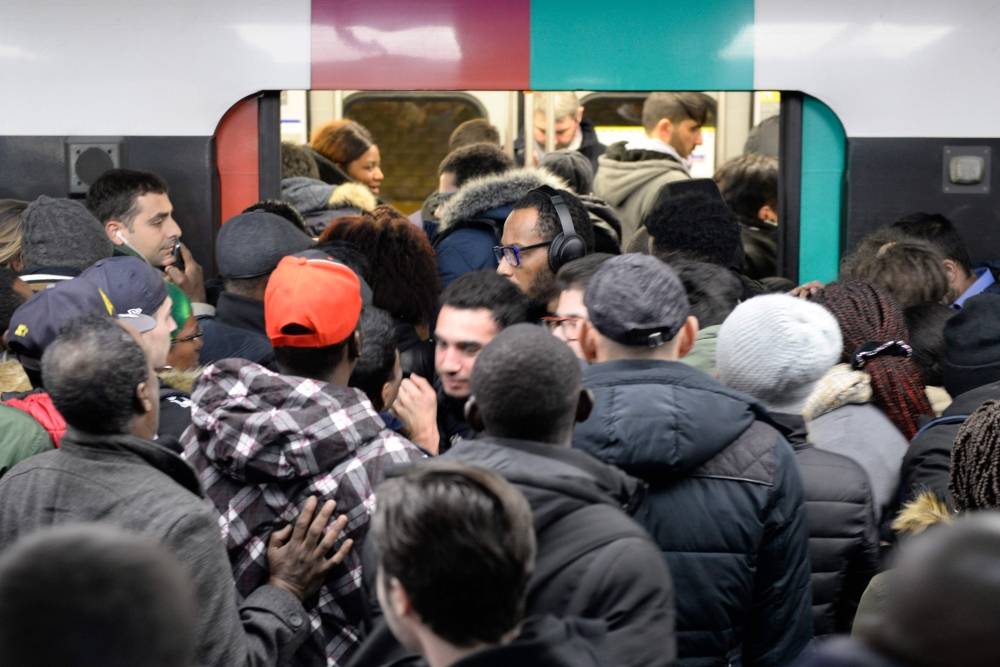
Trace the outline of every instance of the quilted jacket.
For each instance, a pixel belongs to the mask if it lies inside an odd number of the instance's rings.
[[[792,448],[768,420],[766,411],[750,397],[725,387],[700,371],[678,362],[647,360],[624,360],[595,364],[584,371],[584,383],[595,397],[595,408],[587,421],[577,427],[573,445],[649,484],[648,500],[634,517],[647,528],[666,558],[676,588],[678,665],[693,667],[724,665],[784,666],[790,664],[812,638],[810,568],[803,488]]]
[[[336,513],[349,517],[343,539],[352,538],[355,544],[343,565],[334,570],[314,602],[307,604],[312,628],[311,639],[296,653],[295,665],[341,665],[359,643],[366,614],[365,596],[362,592],[361,551],[374,507],[374,492],[390,464],[411,462],[424,457],[416,446],[387,428],[362,391],[300,377],[280,375],[245,359],[226,359],[206,368],[194,386],[192,424],[183,437],[184,457],[195,469],[206,494],[215,508],[239,593],[245,596],[268,580],[266,545],[271,532],[294,520],[310,495],[337,501]]]

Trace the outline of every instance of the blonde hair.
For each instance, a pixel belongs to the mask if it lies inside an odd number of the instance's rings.
[[[22,248],[22,215],[28,204],[27,202],[13,199],[0,199],[0,266],[9,267],[14,260],[20,257]]]
[[[578,99],[575,93],[571,91],[565,91],[561,92],[539,92],[533,93],[534,107],[534,111],[535,115],[545,115],[549,98],[551,97],[553,101],[554,113],[554,119],[558,120],[568,116],[575,120],[580,104]]]

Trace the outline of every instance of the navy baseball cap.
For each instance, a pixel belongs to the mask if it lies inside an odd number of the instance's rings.
[[[11,317],[8,333],[7,345],[24,367],[39,371],[42,354],[49,344],[54,340],[65,325],[73,320],[90,315],[102,315],[114,316],[116,312],[110,299],[93,283],[76,278],[58,283],[38,293],[16,310]]]
[[[142,259],[129,256],[117,256],[100,260],[80,274],[79,278],[90,282],[102,290],[112,302],[120,320],[143,333],[154,328],[156,324],[155,313],[162,306],[168,295],[163,275]]]

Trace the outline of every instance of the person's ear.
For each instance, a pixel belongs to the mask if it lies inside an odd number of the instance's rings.
[[[413,606],[410,597],[401,583],[396,577],[389,577],[388,584],[389,602],[393,609],[394,615],[398,618],[404,618],[413,614]]]
[[[149,414],[153,409],[153,405],[149,395],[149,386],[147,382],[140,382],[136,387],[135,392],[136,406],[142,415]]]
[[[356,329],[349,339],[348,342],[347,349],[348,361],[352,363],[358,360],[361,356],[363,341],[362,335],[360,329]]]
[[[960,284],[967,274],[963,268],[958,263],[951,259],[943,259],[942,263],[944,267],[947,279],[949,285],[956,285]]]
[[[778,221],[778,215],[774,208],[768,204],[763,204],[757,212],[757,218],[763,221],[776,224]]]
[[[485,432],[485,425],[483,421],[479,406],[474,396],[470,396],[465,405],[464,412],[466,419],[472,429],[478,432]]]
[[[123,238],[123,231],[127,231],[127,227],[119,221],[115,220],[110,220],[105,223],[105,230],[106,234],[111,241],[113,245],[122,245],[126,242]]]
[[[588,389],[582,388],[577,402],[576,419],[576,423],[581,423],[587,420],[593,411],[595,400],[592,392]]]
[[[598,338],[600,335],[592,324],[587,320],[582,320],[579,336],[579,344],[585,359],[588,363],[595,363],[598,355]]]
[[[677,358],[682,359],[688,354],[695,345],[699,331],[699,324],[696,316],[690,315],[685,321],[677,335]]]
[[[671,120],[667,118],[663,118],[658,121],[652,133],[652,137],[659,140],[665,144],[669,144],[673,131],[673,124]]]
[[[578,123],[582,122],[584,114],[584,106],[579,106],[576,111],[575,118],[576,122]]]

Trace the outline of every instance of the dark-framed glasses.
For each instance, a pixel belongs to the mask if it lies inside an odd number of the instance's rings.
[[[552,245],[552,241],[545,241],[547,242],[538,243],[525,246],[516,245],[504,245],[494,246],[493,250],[498,263],[505,259],[510,266],[517,267],[521,265],[521,253],[527,251]]]
[[[175,345],[181,343],[193,342],[204,337],[204,333],[199,329],[196,333],[189,336],[181,337],[171,341],[171,345]]]

